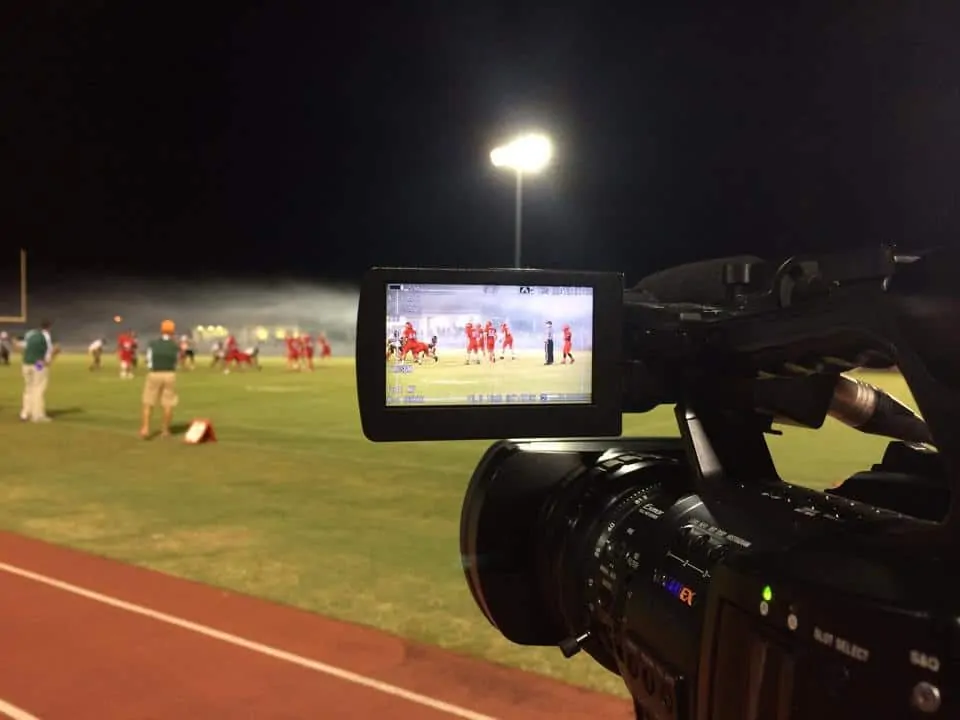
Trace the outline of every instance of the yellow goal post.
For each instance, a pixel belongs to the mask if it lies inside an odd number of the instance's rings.
[[[19,275],[19,315],[5,316],[0,316],[0,322],[22,324],[27,322],[27,251],[21,248],[20,252]]]

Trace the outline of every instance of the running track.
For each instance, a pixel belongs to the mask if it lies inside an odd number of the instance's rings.
[[[634,718],[629,704],[618,699],[581,690],[551,680],[410,643],[390,635],[36,541],[0,532],[0,716],[21,720],[132,720],[248,718],[266,719],[375,718],[439,720],[540,719]]]

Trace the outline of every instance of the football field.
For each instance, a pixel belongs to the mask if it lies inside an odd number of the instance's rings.
[[[141,380],[119,380],[112,358],[104,370],[90,373],[83,358],[63,355],[52,368],[47,401],[55,422],[45,426],[18,422],[21,381],[19,363],[0,369],[0,527],[13,531],[391,631],[398,634],[621,694],[621,682],[582,655],[565,662],[557,650],[515,647],[501,638],[478,612],[464,583],[458,544],[460,505],[466,483],[487,442],[374,445],[362,438],[356,406],[353,362],[337,359],[311,373],[295,373],[268,359],[263,370],[222,374],[203,367],[181,375],[179,421],[200,417],[212,420],[219,442],[191,447],[176,439],[141,441],[137,436]],[[886,443],[830,422],[822,432],[791,429],[770,441],[786,479],[820,488],[875,463]],[[669,407],[626,419],[627,434],[676,435]],[[905,400],[910,400],[899,377],[888,375],[872,378]],[[486,368],[442,366],[433,380],[466,378],[466,372]],[[531,363],[530,373],[543,372],[542,364]],[[574,368],[545,368],[559,375]]]
[[[481,355],[478,361],[467,363],[463,353],[440,353],[436,361],[428,356],[421,364],[388,362],[386,367],[388,392],[395,398],[412,397],[425,404],[522,403],[527,404],[580,398],[588,403],[591,391],[591,368],[592,354],[588,352],[576,353],[575,362],[567,364],[560,363],[559,352],[554,365],[545,366],[543,353],[526,351],[504,357],[496,356],[493,363]]]

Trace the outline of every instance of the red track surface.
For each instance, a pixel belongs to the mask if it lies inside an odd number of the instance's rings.
[[[436,720],[472,716],[520,720],[634,717],[628,702],[585,691],[541,677],[465,658],[368,629],[0,532],[0,563],[42,576],[30,580],[0,566],[0,717],[4,717],[4,702],[44,720],[111,720],[251,718],[376,718]],[[87,598],[68,588],[55,586],[57,580],[101,595]],[[109,604],[118,601],[138,606],[124,609]],[[211,638],[204,627],[227,635]],[[235,641],[261,644],[252,648],[238,646]],[[357,675],[344,679],[336,668]],[[402,697],[404,690],[423,697]],[[172,617],[150,617],[150,611]]]

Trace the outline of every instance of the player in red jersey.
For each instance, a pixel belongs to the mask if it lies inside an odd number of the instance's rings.
[[[479,365],[479,359],[478,354],[480,349],[478,339],[475,333],[475,328],[472,322],[468,322],[465,326],[466,356],[465,364],[471,364],[471,354]]]
[[[479,354],[486,360],[486,345],[485,326],[478,323],[474,327],[474,333],[479,349]]]
[[[246,367],[262,369],[259,363],[259,346],[251,347],[241,351],[235,343],[233,349],[223,356],[224,374],[229,374],[231,371],[231,365],[236,371]]]
[[[308,333],[303,335],[301,338],[301,356],[306,366],[310,371],[314,371],[314,361],[313,361],[315,349],[312,336]]]
[[[424,358],[430,356],[431,352],[431,346],[416,339],[410,339],[405,342],[401,351],[404,361],[408,354],[412,354],[415,362],[421,365]]]
[[[230,334],[226,339],[223,350],[223,356],[224,374],[229,373],[231,365],[239,366],[241,353],[239,349],[237,341],[234,335]]]
[[[231,361],[234,361],[239,350],[237,341],[234,335],[230,334],[226,339],[224,346],[224,358],[225,364],[229,365]]]
[[[234,352],[233,359],[237,369],[244,367],[256,367],[257,371],[263,369],[259,364],[259,347],[255,346],[244,351],[237,350]]]
[[[488,321],[484,327],[485,349],[488,361],[491,363],[495,362],[496,358],[496,347],[497,331],[492,321]]]
[[[319,347],[321,359],[325,359],[330,357],[332,353],[331,347],[324,333],[319,333],[317,337],[317,343]]]
[[[298,362],[298,369],[302,370],[305,365],[305,335],[299,333],[295,335],[294,341],[299,361]]]
[[[133,336],[132,332],[128,331],[124,331],[118,335],[117,344],[117,350],[120,367],[120,377],[123,379],[129,379],[133,377],[133,363],[135,351]]]
[[[286,348],[288,369],[293,370],[300,370],[300,359],[299,346],[297,340],[291,332],[286,332],[285,341]]]
[[[400,357],[401,361],[405,361],[408,353],[413,353],[416,360],[419,348],[425,344],[418,342],[417,332],[412,323],[413,322],[407,321],[402,331],[402,341]]]
[[[561,364],[566,364],[568,357],[570,364],[574,364],[574,358],[572,354],[572,332],[570,326],[565,324],[562,329],[563,342],[562,347],[562,359]]]
[[[500,332],[502,337],[501,344],[501,351],[500,358],[502,361],[505,357],[506,351],[509,349],[512,359],[515,360],[516,358],[512,333],[507,323],[503,322],[500,327]]]

